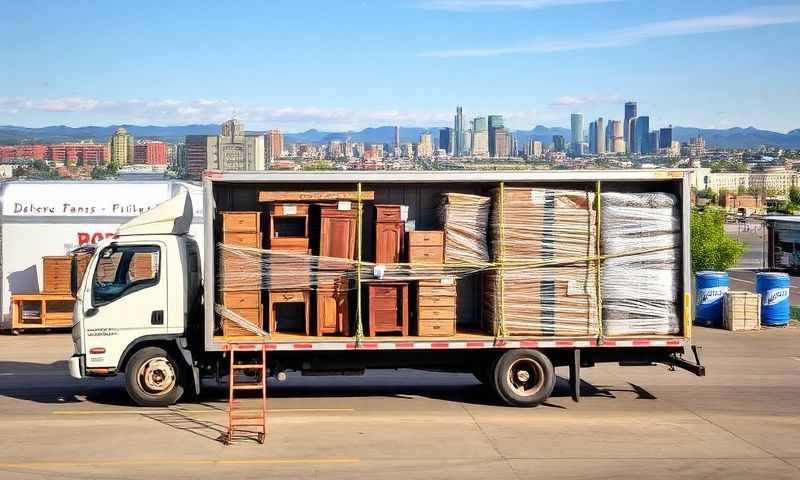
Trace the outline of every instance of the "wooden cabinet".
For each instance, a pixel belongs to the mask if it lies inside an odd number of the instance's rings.
[[[400,263],[404,247],[404,228],[405,222],[401,220],[401,205],[375,205],[376,211],[375,263],[381,264],[394,263]]]
[[[310,335],[310,290],[282,291],[272,290],[268,292],[268,299],[269,333],[277,333],[280,319],[278,313],[279,304],[298,303],[302,304],[302,332],[306,335]]]
[[[308,204],[272,204],[270,212],[270,227],[269,248],[276,250],[309,251],[309,225]]]
[[[408,284],[400,282],[381,282],[368,284],[369,316],[367,336],[375,336],[382,333],[399,333],[404,336],[408,336]]]
[[[348,297],[347,280],[341,279],[335,282],[328,282],[320,283],[317,288],[316,305],[316,327],[315,331],[317,336],[328,334],[339,334],[347,336],[350,334],[349,323],[349,304]]]
[[[319,256],[355,259],[357,238],[357,213],[355,209],[339,210],[336,205],[319,205],[320,224],[319,241]]]
[[[419,281],[417,295],[417,335],[422,336],[450,336],[455,335],[456,331],[457,296],[455,284],[438,281]]]
[[[222,242],[227,245],[262,249],[261,212],[222,212]],[[242,318],[263,330],[263,308],[261,298],[261,289],[255,287],[250,290],[225,291],[221,292],[222,304]],[[252,283],[259,284],[260,264],[256,256],[243,257],[237,254],[224,252],[220,257],[220,269],[223,276],[226,272],[241,273],[244,269],[248,274],[248,279],[252,279]],[[222,322],[223,335],[227,337],[250,336],[255,334],[230,319],[224,318]]]
[[[444,264],[444,232],[440,231],[413,231],[408,233],[408,249],[409,263],[440,264]]]

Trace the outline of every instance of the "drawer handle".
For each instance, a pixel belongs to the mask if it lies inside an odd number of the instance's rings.
[[[284,294],[283,297],[284,300],[289,300],[294,298],[294,296],[292,295]]]
[[[434,325],[433,324],[432,329],[437,330],[435,329],[439,329],[442,327],[439,325]]]

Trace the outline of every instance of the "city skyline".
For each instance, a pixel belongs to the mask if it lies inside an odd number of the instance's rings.
[[[452,105],[465,105],[465,119],[488,112],[500,112],[509,129],[527,129],[537,125],[566,127],[570,111],[581,111],[588,118],[618,118],[619,103],[635,97],[641,111],[652,112],[650,125],[684,125],[702,128],[755,127],[782,133],[800,127],[794,111],[799,93],[793,80],[799,72],[791,47],[799,41],[800,3],[793,1],[668,2],[663,4],[633,0],[601,1],[546,1],[433,0],[410,2],[383,1],[331,5],[321,2],[294,4],[277,2],[266,9],[255,3],[233,10],[213,2],[193,9],[190,4],[83,5],[76,17],[74,5],[32,2],[8,4],[5,13],[8,37],[26,39],[1,46],[0,68],[11,73],[0,79],[0,123],[36,127],[48,125],[221,123],[234,113],[254,129],[278,128],[285,131],[357,129],[377,125],[443,127],[452,125]],[[113,16],[126,19],[98,41],[92,29],[77,27]],[[483,26],[479,35],[473,32],[477,21]],[[501,71],[503,88],[495,88]]]

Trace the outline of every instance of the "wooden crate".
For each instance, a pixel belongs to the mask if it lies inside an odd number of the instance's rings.
[[[729,291],[724,295],[723,322],[723,328],[732,331],[759,330],[761,325],[761,295],[744,291]]]
[[[43,268],[43,288],[42,293],[51,294],[70,294],[71,290],[70,286],[71,280],[71,256],[46,256],[42,258]]]

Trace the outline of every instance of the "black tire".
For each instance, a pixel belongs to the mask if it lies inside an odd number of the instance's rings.
[[[553,365],[547,356],[536,350],[522,349],[514,349],[506,352],[500,356],[494,366],[493,387],[499,398],[508,405],[518,407],[534,407],[546,401],[552,393],[555,385],[555,373]]]
[[[130,397],[137,405],[145,407],[165,407],[175,403],[183,396],[186,373],[181,362],[162,347],[144,347],[132,355],[127,364],[125,378],[127,391]]]

